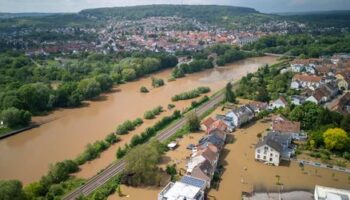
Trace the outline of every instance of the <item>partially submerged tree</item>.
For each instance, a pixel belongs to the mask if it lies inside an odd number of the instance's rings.
[[[163,152],[162,146],[160,142],[156,140],[152,140],[150,143],[142,145],[137,146],[128,153],[125,158],[126,164],[125,171],[125,175],[122,181],[133,186],[144,185],[158,185],[160,181],[160,171],[157,165]]]
[[[228,102],[235,103],[236,101],[236,97],[234,93],[232,88],[232,84],[230,82],[228,83],[227,84],[225,88],[225,100]]]
[[[188,116],[187,119],[187,123],[189,127],[189,130],[192,132],[199,131],[200,129],[200,120],[195,112],[191,112]]]

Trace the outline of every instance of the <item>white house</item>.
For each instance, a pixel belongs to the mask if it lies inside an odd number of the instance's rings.
[[[288,104],[287,100],[282,96],[281,95],[278,99],[270,103],[269,108],[270,109],[274,110],[273,109],[285,108]]]
[[[294,150],[290,147],[292,139],[291,135],[287,134],[283,134],[275,132],[269,132],[267,136],[261,141],[258,142],[255,148],[255,158],[257,161],[261,161],[265,163],[272,164],[276,166],[279,166],[281,160],[290,160],[291,156],[294,154]]]
[[[316,185],[315,188],[314,195],[314,199],[317,200],[346,200],[350,199],[350,190],[348,190],[333,188]]]
[[[227,117],[233,120],[232,121],[232,122],[235,127],[239,127],[246,123],[250,121],[254,118],[254,111],[247,106],[242,106],[238,108],[233,110],[226,114],[226,118]]]

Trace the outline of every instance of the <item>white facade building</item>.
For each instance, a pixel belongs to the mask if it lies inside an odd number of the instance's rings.
[[[350,190],[346,190],[333,188],[316,185],[315,188],[314,195],[314,199],[317,200],[349,200],[350,198]]]

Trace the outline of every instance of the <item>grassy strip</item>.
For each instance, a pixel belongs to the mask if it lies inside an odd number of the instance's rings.
[[[0,128],[0,135],[8,133],[15,130],[16,129],[12,129],[7,127],[4,127]]]

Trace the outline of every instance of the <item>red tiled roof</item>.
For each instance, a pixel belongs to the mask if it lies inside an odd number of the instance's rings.
[[[209,129],[215,121],[215,120],[210,117],[208,118],[204,121],[201,123],[205,126],[206,126],[207,129]]]
[[[227,127],[228,128],[226,124],[222,121],[221,120],[217,120],[215,121],[214,121],[210,127],[210,131],[211,130],[217,129],[221,131],[226,131]]]
[[[280,118],[276,117],[272,122],[272,130],[281,132],[290,133],[296,133],[300,132],[300,122],[289,121],[289,120],[282,118],[284,117]]]
[[[296,74],[293,78],[293,80],[296,80],[306,82],[319,82],[323,79],[321,77],[317,76],[313,76],[302,74]]]

